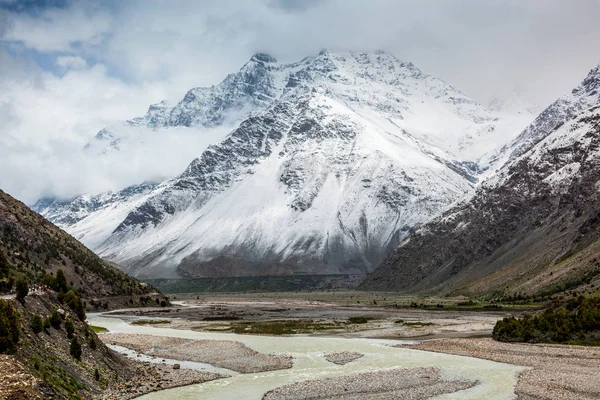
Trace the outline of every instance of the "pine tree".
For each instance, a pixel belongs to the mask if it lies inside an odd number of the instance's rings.
[[[22,278],[17,281],[16,285],[16,289],[17,293],[16,298],[21,302],[23,302],[29,291],[29,285],[27,281],[23,278]]]
[[[76,337],[73,337],[70,344],[70,353],[75,359],[80,360],[81,358],[82,352],[81,345],[78,341]]]

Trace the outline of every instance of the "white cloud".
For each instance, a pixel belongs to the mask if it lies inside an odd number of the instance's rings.
[[[432,74],[440,77],[481,101],[517,89],[541,107],[573,87],[600,59],[595,49],[600,39],[600,2],[591,0],[566,3],[560,0],[482,2],[478,0],[413,2],[390,0],[247,0],[205,0],[201,2],[131,0],[99,2],[76,1],[63,8],[36,9],[32,12],[0,12],[0,155],[0,187],[27,201],[32,201],[41,193],[75,194],[84,187],[90,190],[114,187],[153,176],[174,174],[178,167],[175,157],[155,162],[153,150],[149,150],[148,163],[137,153],[135,167],[120,174],[80,158],[80,150],[101,127],[144,114],[149,104],[165,99],[176,103],[190,87],[216,84],[228,74],[236,70],[256,51],[268,52],[283,60],[296,60],[325,48],[361,50],[384,49]],[[110,168],[122,168],[121,160],[114,159]],[[190,143],[188,147],[201,149],[204,143]]]
[[[56,65],[63,69],[76,69],[74,70],[86,69],[88,66],[87,62],[82,57],[76,56],[59,56],[56,60]]]
[[[21,43],[26,47],[45,52],[57,51],[62,52],[76,51],[78,46],[98,46],[111,30],[111,18],[109,12],[90,2],[75,2],[72,7],[61,9],[51,8],[44,11],[42,15],[22,13],[12,15],[10,27],[4,39]]]

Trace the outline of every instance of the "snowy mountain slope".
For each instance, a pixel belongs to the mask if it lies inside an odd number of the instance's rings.
[[[180,176],[167,181],[131,201],[111,203],[64,227],[106,258],[125,266],[129,272],[142,277],[174,277],[351,273],[367,273],[416,226],[468,192],[477,180],[478,167],[473,161],[490,151],[493,145],[521,131],[523,116],[501,118],[440,80],[423,74],[419,69],[386,53],[324,53],[290,64],[280,64],[266,55],[254,56],[239,73],[228,76],[220,85],[203,89],[192,89],[178,105],[153,107],[146,116],[129,122],[157,130],[169,126],[210,127],[238,118],[231,133],[224,140],[207,148]],[[61,211],[46,209],[43,214],[58,219]]]
[[[118,192],[106,192],[92,196],[88,195],[82,195],[74,199],[62,200],[54,198],[42,198],[30,207],[59,226],[64,227],[72,226],[83,219],[109,205],[128,203],[137,199],[152,191],[158,185],[153,183],[144,183],[128,187]]]
[[[600,103],[600,65],[592,69],[581,83],[569,93],[561,97],[542,111],[528,127],[515,138],[499,149],[485,156],[480,160],[480,164],[491,169],[498,169],[508,162],[513,160],[525,153],[535,144],[548,135],[556,126],[561,124],[568,120],[578,113]]]
[[[593,258],[598,256],[600,193],[600,104],[577,114],[554,130],[531,149],[502,168],[497,175],[483,183],[472,198],[458,204],[423,226],[384,261],[363,284],[365,289],[396,290],[442,290],[446,292],[474,294],[493,293],[498,296],[517,295],[546,295],[591,282],[599,273]]]

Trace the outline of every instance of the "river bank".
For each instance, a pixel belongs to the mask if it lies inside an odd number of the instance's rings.
[[[591,400],[600,398],[600,373],[598,369],[600,365],[600,348],[594,347],[540,344],[507,343],[499,342],[489,339],[456,339],[429,341],[406,346],[407,348],[479,358],[516,365],[526,366],[531,368],[520,373],[515,392],[521,400],[548,399],[570,399]]]
[[[292,356],[292,368],[261,372],[240,374],[200,384],[191,385],[148,394],[140,397],[141,400],[173,399],[180,400],[203,398],[213,400],[229,400],[233,398],[243,398],[249,400],[261,400],[266,393],[281,387],[298,383],[315,381],[317,386],[328,387],[319,381],[332,378],[344,380],[348,377],[371,373],[384,376],[388,370],[411,374],[410,370],[417,368],[435,368],[441,378],[440,388],[453,381],[478,382],[475,386],[465,388],[452,386],[444,390],[445,398],[466,400],[486,398],[503,399],[512,399],[518,373],[522,371],[521,367],[470,358],[439,354],[393,347],[402,344],[411,342],[394,340],[294,335],[272,336],[198,331],[168,328],[169,324],[130,324],[148,316],[132,316],[118,317],[102,315],[93,315],[90,322],[94,325],[105,327],[110,331],[103,335],[103,340],[109,341],[110,335],[117,335],[134,340],[142,335],[147,347],[177,338],[188,340],[231,341],[238,342],[258,353]],[[328,361],[334,353],[359,353],[363,356],[341,365]],[[371,379],[367,375],[354,381],[354,386],[368,388]],[[390,382],[382,377],[381,382]]]
[[[408,395],[419,390],[394,386],[402,373],[409,377],[419,376],[422,368],[432,368],[436,372],[430,375],[432,392],[418,395],[425,399],[444,392],[443,399],[513,399],[518,395],[520,399],[591,399],[600,396],[594,366],[600,363],[600,351],[574,346],[529,345],[500,343],[487,338],[456,339],[462,336],[485,336],[505,313],[482,311],[451,311],[400,309],[366,306],[357,307],[298,299],[228,299],[220,296],[215,302],[197,299],[174,302],[174,308],[168,310],[131,310],[94,316],[94,324],[106,327],[111,331],[101,336],[104,341],[121,345],[158,357],[167,355],[221,366],[219,359],[210,359],[219,353],[228,354],[227,359],[236,358],[235,351],[246,348],[250,350],[242,364],[248,369],[243,373],[201,384],[185,386],[142,396],[143,400],[204,398],[214,400],[237,398],[262,400],[267,392],[274,399],[302,399],[305,393],[312,393],[311,398],[326,399],[333,387],[350,387],[357,389],[340,398],[398,398],[400,390]],[[291,368],[253,371],[260,358],[271,353],[291,361]],[[409,338],[429,339],[443,336],[450,339],[411,342]],[[211,355],[209,347],[220,348],[225,343],[230,343]]]

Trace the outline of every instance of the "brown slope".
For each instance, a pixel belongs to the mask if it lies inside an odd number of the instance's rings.
[[[31,283],[40,282],[45,273],[55,274],[59,268],[63,269],[68,282],[86,298],[96,298],[121,295],[137,295],[155,292],[152,287],[128,276],[102,260],[78,241],[30,209],[24,204],[0,190],[0,252],[7,258],[13,277],[25,276]]]
[[[362,284],[362,289],[381,290],[427,291],[447,293],[510,295],[521,294],[525,295],[548,294],[591,283],[589,288],[598,279],[600,250],[595,242],[599,240],[600,206],[599,185],[600,173],[600,109],[589,109],[557,129],[525,155],[503,169],[497,179],[482,186],[471,199],[454,207],[424,226],[387,258]]]

